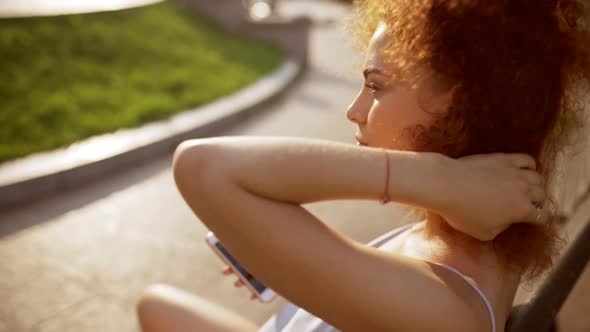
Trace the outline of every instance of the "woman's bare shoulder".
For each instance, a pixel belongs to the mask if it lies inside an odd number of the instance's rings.
[[[479,322],[489,322],[489,313],[483,299],[472,286],[465,282],[465,279],[480,290],[489,302],[493,310],[496,322],[497,331],[503,331],[503,326],[509,314],[520,279],[519,275],[508,269],[501,263],[492,247],[487,245],[464,247],[440,242],[431,243],[407,233],[402,242],[396,245],[399,254],[423,260],[433,264],[432,268],[438,270],[438,275],[444,278],[449,288],[450,288],[476,310]],[[460,272],[461,276],[453,270]]]

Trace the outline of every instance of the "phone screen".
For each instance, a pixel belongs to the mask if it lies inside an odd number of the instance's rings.
[[[217,241],[215,244],[216,248],[238,269],[239,273],[243,275],[247,280],[254,288],[257,292],[261,293],[268,287],[258,280],[243,267],[239,264],[235,258],[227,251],[220,241]]]

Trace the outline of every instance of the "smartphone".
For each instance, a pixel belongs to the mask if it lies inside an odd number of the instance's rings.
[[[215,236],[213,232],[207,232],[206,241],[213,250],[225,263],[231,267],[238,276],[251,291],[255,293],[262,302],[269,302],[276,297],[276,293],[265,285],[251,274],[242,266],[236,260],[221,243],[217,237]]]

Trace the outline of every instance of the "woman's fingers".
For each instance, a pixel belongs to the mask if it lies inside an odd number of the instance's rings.
[[[222,269],[222,273],[225,275],[228,275],[233,273],[233,269],[230,267],[228,266]],[[234,286],[239,287],[241,287],[245,285],[245,283],[241,280],[243,279],[238,279],[234,282]],[[253,300],[254,300],[258,298],[257,294],[253,293],[252,292],[250,299]]]
[[[536,160],[529,155],[525,154],[510,154],[509,153],[508,158],[510,161],[515,167],[533,170],[537,169],[536,168]]]
[[[540,186],[538,185],[531,185],[528,192],[529,194],[529,199],[534,203],[540,204],[544,202],[546,198],[545,190]]]
[[[531,170],[523,170],[525,169],[521,170],[520,171],[522,175],[530,184],[537,185],[542,185],[543,181],[543,179],[541,175],[535,171]]]
[[[535,204],[531,204],[530,209],[530,211],[525,221],[529,223],[538,224],[542,224],[546,222],[549,218],[550,217],[549,212],[544,209],[543,207],[534,205]]]

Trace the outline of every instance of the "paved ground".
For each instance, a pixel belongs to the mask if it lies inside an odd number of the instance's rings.
[[[170,166],[170,155],[143,166],[103,180],[98,183],[25,207],[0,213],[0,332],[39,331],[120,331],[124,332],[139,331],[133,307],[136,297],[143,288],[155,282],[165,282],[188,290],[240,313],[260,324],[285,302],[281,298],[270,304],[251,302],[246,290],[233,287],[233,278],[222,277],[219,271],[222,265],[204,243],[205,229],[192,214],[174,187]],[[285,98],[237,127],[220,135],[280,135],[314,137],[353,143],[355,126],[347,121],[344,111],[361,85],[360,63],[347,46],[346,33],[334,25],[322,24],[313,28],[310,70]],[[309,204],[310,211],[346,234],[360,241],[366,241],[405,222],[402,217],[403,211],[391,205],[384,207],[375,202],[357,201],[341,201]],[[336,3],[306,1],[304,6],[321,17],[341,18],[348,14],[344,6]],[[571,324],[562,331],[588,331],[590,325]],[[567,321],[583,322],[578,310]],[[571,306],[578,308],[588,299],[583,297]]]

